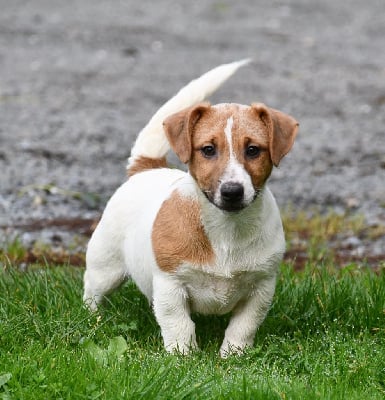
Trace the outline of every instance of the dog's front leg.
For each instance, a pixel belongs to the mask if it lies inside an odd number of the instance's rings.
[[[234,309],[228,326],[226,330],[224,340],[220,349],[220,355],[224,358],[231,354],[241,354],[246,347],[252,347],[256,331],[265,318],[270,307],[275,290],[276,277],[274,276],[259,282],[256,288],[249,297],[239,302]]]
[[[168,352],[178,352],[185,354],[197,348],[195,332],[195,323],[191,320],[188,299],[188,295],[186,290],[180,282],[174,277],[167,274],[157,274],[153,280],[153,305],[156,318],[160,327],[165,347]]]

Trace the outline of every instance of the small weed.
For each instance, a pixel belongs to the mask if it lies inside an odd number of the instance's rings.
[[[10,241],[6,243],[2,243],[0,247],[0,265],[1,263],[5,264],[7,261],[11,264],[17,264],[21,260],[25,258],[28,251],[17,236]]]

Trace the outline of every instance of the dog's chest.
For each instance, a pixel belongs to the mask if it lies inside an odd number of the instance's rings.
[[[185,263],[175,272],[177,277],[186,289],[188,294],[191,311],[203,314],[224,314],[230,312],[241,301],[246,299],[253,294],[263,280],[276,274],[280,254],[276,254],[269,248],[261,248],[257,240],[252,240],[247,246],[228,242],[221,248],[214,244],[215,260],[212,264],[200,265]]]
[[[203,314],[224,314],[231,311],[239,301],[247,297],[255,290],[264,274],[257,271],[240,271],[226,276],[186,267],[184,267],[177,274],[188,294],[191,311]]]

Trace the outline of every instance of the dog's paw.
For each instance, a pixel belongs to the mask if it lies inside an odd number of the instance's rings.
[[[176,342],[165,345],[165,347],[166,351],[172,354],[188,355],[189,354],[193,352],[198,350],[198,346],[195,340],[190,342],[185,343],[181,342]]]
[[[99,298],[96,296],[90,296],[85,294],[83,297],[83,303],[84,305],[89,311],[94,313],[98,311],[98,306],[100,302],[100,298]]]
[[[250,344],[246,343],[238,343],[226,341],[222,344],[219,352],[221,357],[222,358],[226,358],[233,355],[235,356],[239,356],[243,354],[246,348],[250,346]]]

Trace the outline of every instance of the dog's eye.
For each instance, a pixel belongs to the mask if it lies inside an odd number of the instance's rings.
[[[257,146],[253,145],[251,145],[246,148],[245,153],[248,158],[256,158],[260,155],[261,149]]]
[[[209,158],[211,158],[215,156],[216,154],[216,150],[215,146],[211,145],[208,145],[201,148],[201,151],[204,157]]]

